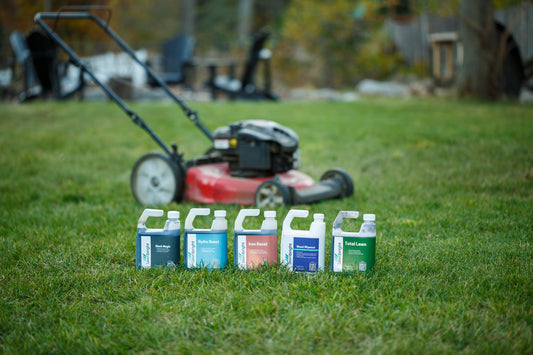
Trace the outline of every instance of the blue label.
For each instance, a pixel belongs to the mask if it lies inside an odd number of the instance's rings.
[[[193,232],[187,234],[187,250],[185,255],[187,267],[204,267],[217,269],[226,267],[227,261],[227,233],[197,233]]]
[[[293,260],[293,270],[303,272],[316,272],[318,268],[319,254],[319,238],[300,238],[294,237]]]

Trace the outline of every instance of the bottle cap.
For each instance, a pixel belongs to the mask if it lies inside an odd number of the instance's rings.
[[[224,210],[215,210],[214,212],[214,216],[217,218],[218,217],[226,217],[226,211]]]
[[[313,216],[314,219],[323,220],[324,218],[324,214],[319,213],[315,213]]]
[[[364,214],[363,216],[363,220],[366,221],[375,221],[375,214]]]
[[[168,219],[179,219],[180,217],[180,212],[178,211],[168,211],[168,215],[167,213]]]
[[[264,211],[264,217],[267,218],[275,218],[276,216],[276,211]]]

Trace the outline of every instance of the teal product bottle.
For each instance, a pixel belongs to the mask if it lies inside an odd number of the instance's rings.
[[[179,211],[169,211],[167,220],[163,229],[154,229],[146,227],[146,223],[149,217],[162,217],[164,214],[163,210],[149,209],[145,209],[138,221],[136,244],[136,264],[139,269],[155,267],[173,267],[179,263],[180,257],[180,215]]]
[[[291,270],[298,272],[314,272],[324,269],[325,249],[325,228],[324,215],[317,213],[313,215],[314,219],[309,230],[292,230],[291,223],[294,217],[303,218],[308,217],[310,211],[304,210],[290,210],[285,218],[283,223],[280,252],[280,263],[284,265]]]
[[[252,216],[259,216],[261,210],[257,209],[241,209],[235,221],[234,230],[234,265],[239,268],[244,269],[256,269],[267,263],[271,265],[278,262],[277,230],[276,211],[264,211],[264,218],[260,230],[245,230],[243,227],[244,218]]]
[[[376,235],[375,214],[363,214],[363,223],[359,232],[347,232],[342,230],[341,226],[344,219],[357,219],[360,213],[356,211],[340,211],[337,216],[333,224],[331,254],[331,270],[335,272],[354,272],[371,273],[375,265],[376,239]]]
[[[210,229],[199,229],[194,227],[193,223],[196,216],[207,216],[211,213],[209,208],[191,208],[185,222],[184,231],[184,254],[185,264],[187,268],[198,268],[205,267],[209,269],[221,269],[226,267],[227,263],[227,223],[225,210],[214,210],[214,219]]]

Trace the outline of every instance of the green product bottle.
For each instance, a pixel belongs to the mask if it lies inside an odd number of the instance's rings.
[[[357,219],[360,213],[356,211],[340,211],[333,224],[331,258],[331,270],[335,272],[356,272],[371,273],[375,265],[376,237],[375,214],[364,214],[363,219],[364,223],[362,224],[359,232],[346,232],[341,229],[341,225],[344,219]]]

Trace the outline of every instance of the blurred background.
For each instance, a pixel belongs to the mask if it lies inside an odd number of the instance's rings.
[[[269,60],[269,79],[262,75],[258,80],[268,80],[273,89],[283,97],[293,88],[330,88],[338,90],[351,90],[365,80],[390,81],[410,84],[409,92],[419,90],[421,94],[431,94],[440,87],[451,87],[458,82],[466,47],[470,47],[460,36],[461,18],[467,17],[469,0],[424,0],[247,0],[114,0],[88,1],[46,0],[37,1],[19,0],[2,0],[0,7],[0,84],[5,88],[15,86],[23,72],[11,70],[18,64],[9,39],[14,30],[26,35],[36,27],[33,19],[35,14],[42,11],[56,11],[66,5],[106,5],[113,11],[109,25],[135,50],[139,50],[143,59],[158,71],[164,70],[163,46],[166,42],[182,34],[194,39],[187,87],[199,91],[209,77],[208,67],[218,66],[217,73],[239,77],[249,57],[255,34],[266,31],[270,34],[264,46],[269,52],[262,52]],[[510,96],[517,96],[530,75],[528,70],[533,54],[533,6],[530,1],[500,1],[492,1],[490,8],[495,20],[502,25],[501,35],[518,49],[518,57],[506,77],[516,76]],[[82,58],[118,52],[112,41],[91,23],[84,21],[72,22],[59,22],[57,32]],[[486,6],[490,1],[471,1],[472,6]],[[135,85],[145,85],[146,78],[134,79]],[[93,70],[99,71],[97,64],[93,64]]]

